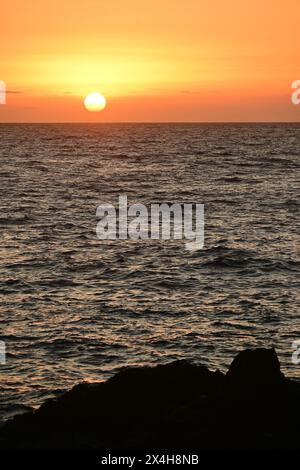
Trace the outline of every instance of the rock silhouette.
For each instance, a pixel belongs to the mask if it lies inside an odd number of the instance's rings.
[[[17,416],[6,423],[0,432],[0,449],[141,449],[145,448],[226,449],[296,449],[300,447],[300,384],[284,378],[276,353],[272,348],[241,351],[233,361],[226,375],[218,371],[212,372],[203,366],[180,361],[154,367],[126,368],[104,383],[78,385],[58,398],[46,401],[37,411]]]
[[[230,366],[226,376],[227,380],[235,387],[240,387],[252,390],[256,388],[272,388],[278,386],[284,381],[284,377],[280,370],[280,364],[278,358],[274,349],[258,349],[254,350],[245,350],[238,354]]]

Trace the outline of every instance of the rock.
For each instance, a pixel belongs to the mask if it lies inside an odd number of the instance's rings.
[[[284,377],[280,370],[280,364],[278,358],[274,349],[267,349],[261,348],[252,350],[248,349],[241,352],[235,357],[228,370],[226,377],[231,386],[253,389],[270,388],[282,384],[284,380]]]
[[[211,449],[300,448],[300,430],[298,424],[300,420],[300,384],[283,378],[275,350],[259,349],[240,353],[233,361],[226,376],[219,372],[211,372],[206,367],[182,361],[151,367],[126,368],[107,381],[96,384],[80,384],[61,396],[47,401],[36,411],[17,416],[5,424],[0,430],[0,449],[127,449],[153,449],[157,448],[172,449],[180,448],[191,449]]]

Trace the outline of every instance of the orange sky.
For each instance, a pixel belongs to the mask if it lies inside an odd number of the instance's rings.
[[[0,105],[0,122],[78,121],[300,121],[300,106],[291,105],[291,82],[300,78],[300,51],[299,30],[300,4],[298,0],[66,0],[4,0],[1,5],[1,39],[0,80],[7,82],[7,105]],[[82,102],[85,95],[97,90],[106,96],[108,104],[106,109],[100,113],[91,113],[84,109]]]

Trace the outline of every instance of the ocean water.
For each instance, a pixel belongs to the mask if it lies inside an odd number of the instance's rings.
[[[5,417],[40,403],[81,381],[98,381],[109,377],[123,366],[161,363],[184,358],[203,363],[213,369],[226,370],[236,352],[249,347],[275,347],[285,373],[292,377],[300,377],[300,366],[292,363],[292,342],[300,338],[299,258],[300,150],[300,124],[124,124],[4,125],[0,127],[0,203],[1,209],[0,282],[1,296],[0,339],[6,343],[7,363],[0,366],[1,415]],[[96,238],[96,207],[102,203],[117,204],[119,195],[128,195],[129,203],[205,203],[205,241],[203,250],[188,252],[182,241],[143,240],[101,241]]]

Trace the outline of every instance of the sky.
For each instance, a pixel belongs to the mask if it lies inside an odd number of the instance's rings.
[[[299,0],[148,0],[3,0],[1,4],[0,57],[0,79],[6,83],[6,105],[0,105],[0,122],[152,122],[277,121],[300,121],[300,107],[291,103],[291,83],[300,78]],[[91,113],[83,107],[84,96],[97,90],[107,98],[107,107],[101,113]]]

